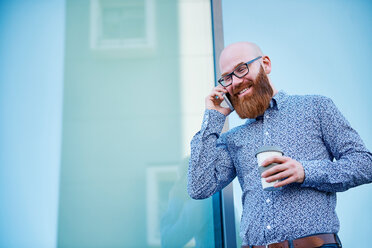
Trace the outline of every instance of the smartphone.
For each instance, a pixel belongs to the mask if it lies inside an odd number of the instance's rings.
[[[233,111],[234,111],[234,108],[231,102],[230,98],[230,94],[228,93],[227,93],[222,96],[224,96],[224,100],[227,104],[229,108]]]

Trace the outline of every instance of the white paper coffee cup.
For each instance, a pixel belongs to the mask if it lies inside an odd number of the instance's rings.
[[[280,147],[274,146],[262,146],[256,153],[256,155],[258,163],[260,175],[265,171],[271,168],[276,165],[277,165],[277,163],[273,163],[265,167],[261,166],[264,161],[268,158],[274,156],[283,156],[283,153]],[[270,182],[266,182],[266,178],[261,177],[261,181],[263,189],[267,191],[281,190],[280,189],[282,188],[276,188],[275,189],[274,184],[280,181],[278,180],[274,181],[269,183]]]

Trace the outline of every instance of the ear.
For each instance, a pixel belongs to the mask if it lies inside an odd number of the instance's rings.
[[[263,57],[263,67],[266,74],[270,74],[271,70],[271,61],[269,57],[265,55]]]

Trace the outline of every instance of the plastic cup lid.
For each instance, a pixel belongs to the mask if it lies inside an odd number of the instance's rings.
[[[280,152],[280,153],[284,154],[281,148],[277,146],[262,146],[262,147],[258,149],[255,155],[256,158],[258,154],[264,152],[272,151],[276,152]]]

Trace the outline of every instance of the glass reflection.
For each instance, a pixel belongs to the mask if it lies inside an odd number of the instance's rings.
[[[203,200],[194,200],[190,198],[187,192],[187,171],[189,158],[186,158],[178,167],[178,178],[169,192],[169,196],[167,209],[161,219],[161,243],[162,247],[169,247],[173,248],[180,247],[214,247],[214,236],[209,234],[213,233],[213,215],[211,209],[211,198]]]

